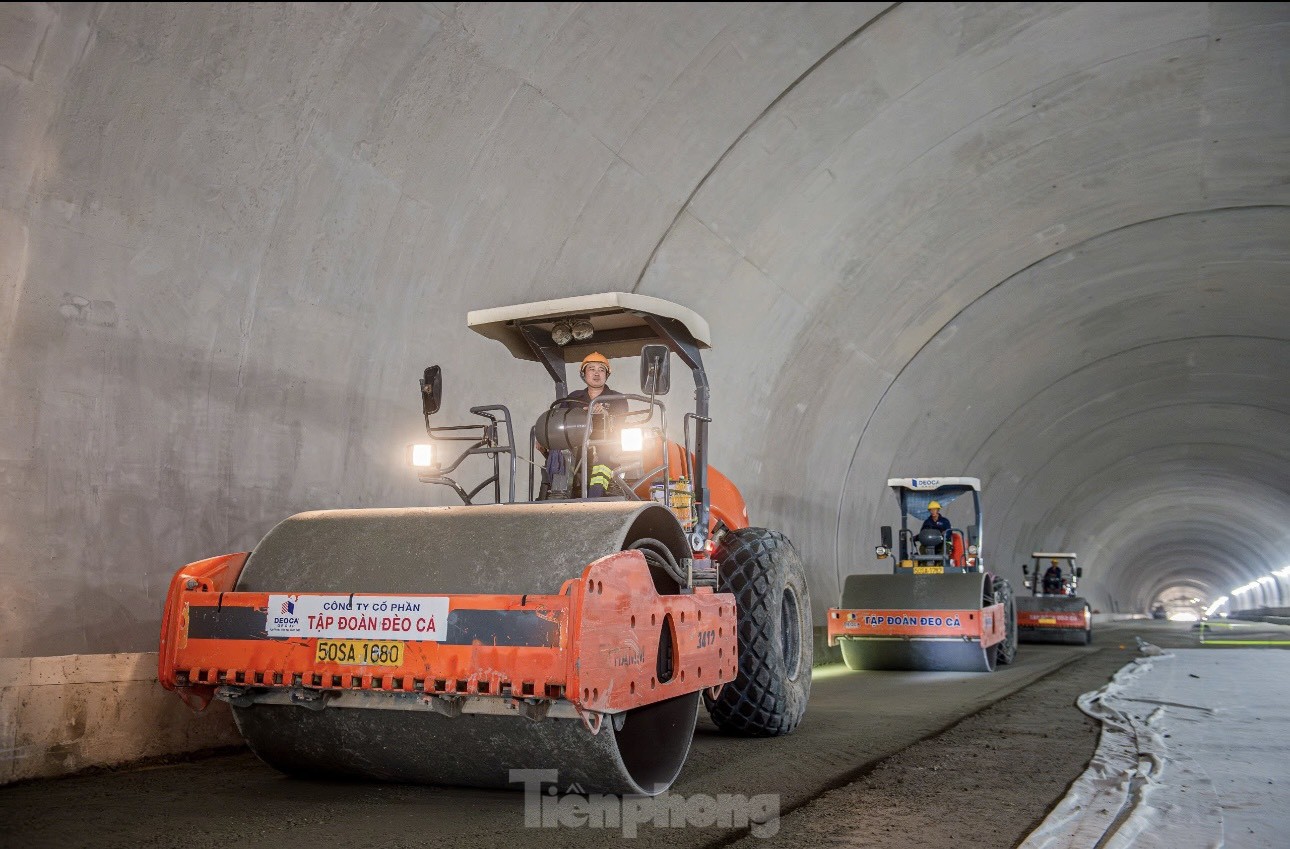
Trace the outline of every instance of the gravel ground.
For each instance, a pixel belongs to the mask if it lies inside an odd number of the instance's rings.
[[[820,667],[808,720],[794,735],[764,741],[722,737],[703,718],[676,794],[775,794],[783,806],[774,836],[764,840],[739,827],[646,827],[632,839],[616,828],[567,827],[534,829],[525,823],[525,798],[519,792],[291,779],[246,754],[6,787],[0,794],[0,846],[112,849],[340,844],[357,849],[413,849],[432,839],[462,847],[496,847],[534,841],[593,849],[609,845],[706,849],[731,846],[856,847],[1016,847],[1061,799],[1092,757],[1101,730],[1074,705],[1079,694],[1100,688],[1138,653],[1134,633],[1163,646],[1196,644],[1181,628],[1154,634],[1149,624],[1096,629],[1092,648],[1024,645],[1016,665],[994,674],[906,673],[856,673]]]
[[[1104,645],[1090,656],[1061,668],[1035,684],[964,719],[947,730],[879,762],[861,779],[825,794],[782,817],[778,834],[769,840],[749,836],[731,844],[742,849],[786,844],[803,849],[831,849],[845,847],[882,847],[886,849],[947,849],[954,847],[1009,849],[1018,845],[1047,815],[1087,766],[1097,746],[1101,726],[1080,712],[1074,701],[1080,694],[1103,687],[1118,670],[1140,655],[1131,630],[1119,630],[1096,641]],[[1169,645],[1171,637],[1147,633],[1144,637]],[[1022,645],[1021,651],[1047,651],[1047,645]]]

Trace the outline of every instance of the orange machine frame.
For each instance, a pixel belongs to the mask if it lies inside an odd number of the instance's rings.
[[[966,568],[965,550],[963,534],[961,531],[952,529],[951,534],[951,556],[950,561],[952,566],[959,568]]]
[[[836,646],[839,638],[888,638],[895,637],[979,641],[984,649],[1006,638],[1006,625],[1003,602],[977,609],[947,610],[845,609],[829,609],[827,625],[828,646]]]
[[[499,699],[518,710],[521,704],[567,700],[587,722],[601,714],[610,714],[735,680],[737,665],[735,596],[702,587],[683,595],[658,595],[642,553],[628,550],[595,560],[555,595],[487,595],[405,596],[448,600],[448,611],[528,611],[547,624],[545,640],[537,644],[489,644],[477,638],[462,643],[405,640],[401,667],[349,665],[316,660],[318,637],[272,638],[246,624],[268,621],[268,593],[233,591],[248,553],[225,555],[187,565],[173,577],[164,610],[158,672],[159,681],[197,711],[206,707],[220,687],[417,694],[428,702],[439,697],[486,697]],[[664,622],[670,617],[672,676],[659,681],[659,658]],[[229,623],[199,636],[192,632],[197,613],[204,623]]]
[[[1088,629],[1089,621],[1085,610],[1081,611],[1025,610],[1017,610],[1017,621],[1018,627],[1035,628],[1065,628],[1083,630]]]
[[[736,485],[710,464],[708,468],[709,506],[709,532],[714,531],[719,520],[729,530],[738,530],[750,526],[746,503]],[[678,471],[686,468],[684,447],[669,440],[667,444],[669,469]],[[645,468],[654,468],[663,464],[663,455],[657,438],[648,443],[647,453],[643,455],[642,464]],[[662,480],[663,472],[659,472],[634,484],[636,495],[645,500],[650,499],[650,486]],[[692,451],[688,468],[693,468],[696,461]],[[701,557],[706,555],[695,553]]]

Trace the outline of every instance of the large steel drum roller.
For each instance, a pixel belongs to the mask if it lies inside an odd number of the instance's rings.
[[[412,594],[555,594],[591,562],[649,538],[663,543],[678,560],[690,556],[684,532],[670,511],[648,502],[582,502],[305,512],[281,522],[253,549],[235,588],[241,592]],[[630,710],[592,732],[581,720],[466,714],[450,717],[427,711],[326,707],[318,711],[293,705],[263,704],[233,708],[238,726],[254,752],[277,769],[302,774],[356,775],[397,781],[513,788],[511,769],[556,769],[561,788],[573,784],[618,793],[656,793],[672,783],[686,758],[697,719],[698,691]],[[660,592],[678,591],[667,575],[657,575],[655,583]]]
[[[851,575],[846,578],[842,596],[842,608],[863,608],[877,611],[890,610],[913,611],[980,610],[994,601],[987,594],[988,575],[980,573],[946,575]],[[840,640],[841,651],[849,668],[876,670],[922,670],[985,672],[994,670],[997,646],[983,646],[980,641],[955,638],[913,637],[894,637]]]

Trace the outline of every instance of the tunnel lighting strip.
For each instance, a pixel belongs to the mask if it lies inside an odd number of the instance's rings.
[[[1204,614],[1206,617],[1211,616],[1218,607],[1232,598],[1242,596],[1254,590],[1266,587],[1276,587],[1278,598],[1282,598],[1281,579],[1290,579],[1290,565],[1288,565],[1231,590],[1228,595],[1221,598],[1209,607]],[[1280,643],[1250,643],[1253,644],[1281,644]]]
[[[1286,566],[1267,575],[1262,576],[1246,584],[1231,590],[1229,595],[1233,596],[1242,595],[1255,589],[1258,589],[1261,585],[1268,586],[1277,585],[1277,578],[1290,578],[1290,566]]]
[[[1212,616],[1217,608],[1229,601],[1229,596],[1226,595],[1221,597],[1208,608],[1206,610],[1204,615],[1207,617]]]

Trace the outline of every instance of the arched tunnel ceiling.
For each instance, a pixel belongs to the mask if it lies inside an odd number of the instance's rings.
[[[1087,592],[1111,591],[1141,610],[1143,585],[1159,567],[1124,555],[1137,534],[1153,537],[1147,548],[1180,531],[1200,551],[1216,547],[1214,538],[1140,518],[1129,535],[1102,539],[1102,525],[1086,522],[1118,490],[1172,493],[1174,511],[1199,512],[1216,470],[1209,458],[1249,456],[1246,487],[1227,487],[1228,501],[1249,511],[1231,518],[1261,542],[1262,558],[1244,563],[1259,570],[1286,535],[1247,503],[1253,495],[1290,477],[1290,400],[1278,385],[1289,352],[1274,315],[1290,305],[1290,297],[1276,270],[1290,260],[1283,244],[1268,255],[1255,245],[1274,245],[1290,228],[1290,216],[1279,209],[1247,209],[1155,220],[1115,231],[1042,261],[1000,284],[958,315],[926,349],[907,364],[887,393],[922,401],[923,411],[877,409],[857,450],[858,458],[868,437],[896,446],[894,458],[930,475],[941,466],[917,468],[919,462],[951,463],[956,456],[988,481],[1011,478],[1016,490],[1004,503],[986,493],[990,538],[1014,543],[1018,559],[1038,548],[1082,551]],[[867,483],[889,471],[881,457],[854,468],[857,504],[873,493]],[[963,385],[991,388],[988,397],[963,397],[956,408],[942,401]],[[840,539],[841,561],[862,557],[868,540]],[[1272,510],[1285,506],[1285,494],[1274,489],[1263,502]],[[1048,349],[1055,355],[1037,363],[1025,352]],[[844,500],[843,516],[855,509]],[[1129,504],[1129,516],[1144,509]]]
[[[463,328],[468,309],[604,290],[634,291],[684,302],[711,321],[715,460],[747,493],[755,522],[785,529],[807,556],[817,614],[836,599],[841,575],[876,570],[874,531],[893,511],[887,476],[968,474],[983,478],[989,562],[1012,578],[1033,547],[1056,546],[1080,551],[1087,594],[1107,609],[1142,610],[1162,591],[1188,585],[1219,593],[1281,566],[1287,503],[1290,197],[1290,12],[1284,4],[619,4],[244,6],[22,4],[0,10],[0,246],[0,387],[7,402],[0,411],[0,655],[150,649],[168,576],[186,561],[251,546],[276,520],[301,509],[448,502],[408,481],[398,458],[418,430],[414,379],[429,361],[446,367],[445,420],[476,404],[506,400],[523,420],[550,399],[544,377]]]

